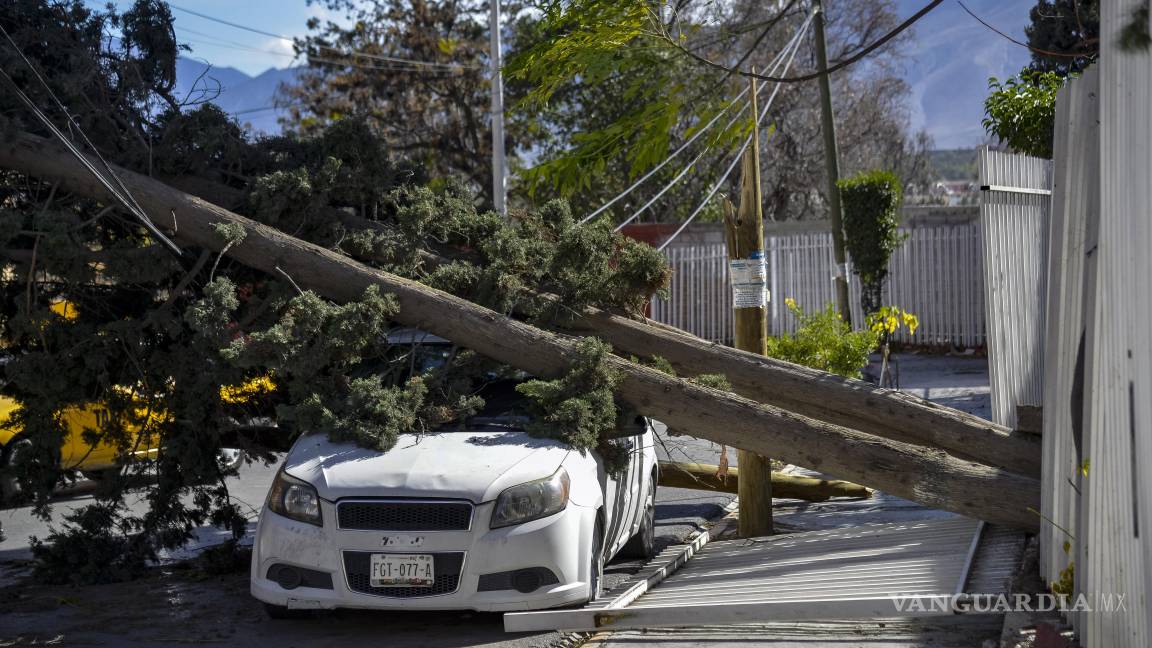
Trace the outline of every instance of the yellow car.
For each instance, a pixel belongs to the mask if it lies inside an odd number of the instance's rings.
[[[156,457],[159,439],[153,434],[141,439],[141,427],[155,430],[162,422],[163,413],[149,411],[142,405],[125,425],[132,439],[132,449],[122,457],[114,442],[89,443],[85,438],[85,431],[94,432],[105,426],[110,415],[108,407],[102,403],[90,403],[82,406],[67,408],[58,414],[68,430],[59,454],[60,467],[66,471],[79,471],[87,477],[97,479],[102,477],[106,471],[118,470],[126,463]],[[9,499],[19,494],[18,480],[8,468],[14,465],[19,454],[31,448],[31,440],[22,437],[19,425],[10,423],[11,414],[20,407],[19,402],[8,396],[0,395],[0,499]],[[277,387],[270,376],[260,376],[236,385],[221,386],[219,393],[221,402],[227,405],[243,405],[252,404],[274,392]],[[74,320],[78,315],[74,305],[67,301],[58,301],[50,306],[52,312],[67,320]],[[239,450],[225,449],[221,457],[221,466],[226,470],[238,467],[242,460],[242,454]],[[117,388],[126,393],[127,388]]]
[[[106,471],[120,469],[124,464],[155,457],[159,444],[154,432],[163,422],[163,414],[139,408],[132,420],[124,424],[132,438],[132,447],[126,455],[121,455],[114,443],[104,441],[94,444],[85,439],[85,433],[100,430],[110,415],[108,407],[101,403],[90,403],[82,406],[66,408],[59,414],[68,431],[59,453],[60,467],[66,471],[80,471],[85,477],[100,479]],[[10,424],[10,416],[20,405],[15,399],[0,394],[0,495],[7,500],[19,494],[19,485],[14,475],[5,469],[14,465],[20,453],[31,447],[31,441],[21,437],[19,424]],[[245,405],[271,393],[277,388],[269,376],[261,376],[237,385],[220,387],[221,402],[231,405]],[[225,449],[221,457],[222,468],[227,470],[240,466],[242,455],[239,450]],[[147,429],[151,433],[142,437],[142,429]]]

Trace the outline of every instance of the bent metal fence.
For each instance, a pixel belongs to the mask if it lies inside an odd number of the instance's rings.
[[[918,315],[921,325],[914,335],[901,330],[896,339],[917,344],[977,347],[985,344],[984,285],[980,226],[975,209],[960,211],[946,219],[917,220],[900,228],[907,239],[890,260],[890,275],[884,290],[884,303],[897,305]],[[680,328],[712,341],[730,344],[733,327],[726,249],[720,236],[704,236],[671,245],[666,251],[673,272],[668,298],[652,302],[652,319]],[[769,329],[772,335],[793,332],[798,324],[783,302],[791,297],[809,313],[834,302],[832,238],[824,223],[791,223],[766,225],[765,250],[770,282]],[[854,323],[864,320],[859,301],[860,285],[855,275],[849,276]]]
[[[1046,232],[1049,254],[1042,275],[1018,271],[1036,250],[1035,242],[998,240],[992,248],[991,268],[1017,268],[1010,298],[1001,302],[1020,318],[1016,325],[1003,327],[989,346],[990,365],[1006,373],[992,388],[1010,408],[1037,397],[1031,389],[1033,376],[1041,374],[1043,464],[1039,570],[1046,581],[1070,592],[1068,616],[1085,648],[1146,648],[1152,641],[1152,442],[1152,196],[1152,51],[1120,52],[1117,35],[1140,5],[1139,0],[1119,0],[1101,5],[1100,61],[1061,90],[1057,101],[1051,205]],[[1022,310],[1038,304],[1041,308],[1040,328]],[[997,236],[1003,239],[1021,236],[1005,228]],[[1036,355],[1030,363],[1022,361],[1021,349]]]

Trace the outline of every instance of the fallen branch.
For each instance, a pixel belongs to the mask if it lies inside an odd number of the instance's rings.
[[[771,472],[772,494],[774,498],[797,499],[821,503],[833,497],[841,497],[861,499],[872,497],[872,493],[867,488],[847,481],[822,479]],[[729,468],[726,477],[717,477],[719,466],[707,464],[659,461],[659,486],[702,490],[738,494],[738,468]]]
[[[1010,526],[1037,529],[1039,520],[1027,509],[1040,507],[1039,480],[952,456],[943,451],[895,441],[802,416],[731,393],[708,388],[611,355],[608,365],[622,375],[616,391],[640,412],[694,436],[780,458],[786,461],[860,482],[923,504]],[[115,170],[138,201],[148,212],[178,215],[180,241],[219,251],[227,244],[213,225],[224,223],[241,225],[246,233],[245,240],[229,249],[229,258],[270,274],[282,269],[303,286],[339,303],[358,299],[373,285],[394,296],[400,307],[397,321],[449,339],[488,357],[542,377],[557,377],[565,372],[575,354],[574,339],[535,328],[452,295],[373,268],[228,211],[139,174],[119,169]],[[56,179],[75,192],[107,200],[106,189],[66,150],[42,138],[19,133],[0,145],[0,166],[41,178]]]

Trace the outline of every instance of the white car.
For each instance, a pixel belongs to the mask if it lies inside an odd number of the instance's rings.
[[[297,440],[277,475],[259,520],[252,556],[251,591],[273,617],[295,616],[297,610],[344,608],[512,610],[537,609],[583,603],[598,596],[605,562],[623,550],[641,558],[653,554],[656,463],[651,422],[640,416],[619,432],[621,442],[630,448],[627,469],[615,479],[608,475],[597,453],[582,453],[554,440],[529,436],[514,417],[480,415],[470,420],[463,430],[401,436],[393,449],[383,454],[314,434]]]

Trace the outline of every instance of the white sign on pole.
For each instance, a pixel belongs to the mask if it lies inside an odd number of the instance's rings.
[[[765,259],[762,251],[754,251],[748,259],[735,259],[729,261],[730,275],[734,308],[765,308],[769,298],[767,286],[767,271]]]

